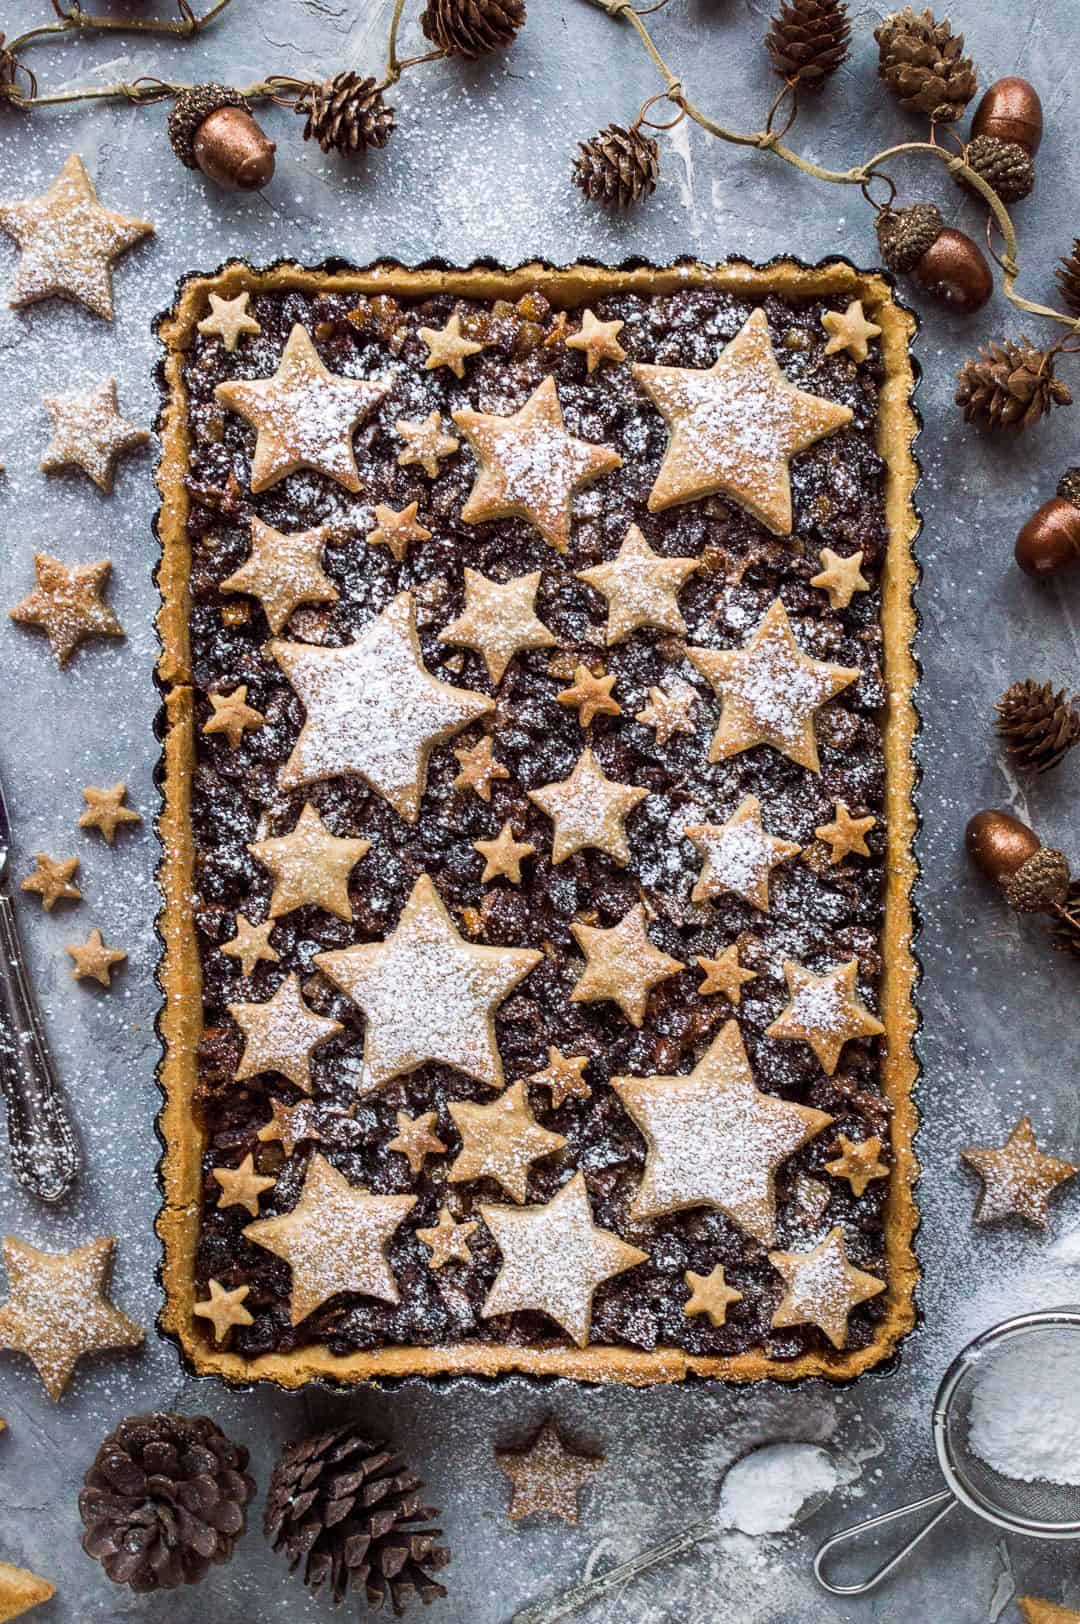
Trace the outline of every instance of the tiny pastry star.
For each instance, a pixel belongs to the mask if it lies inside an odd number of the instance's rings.
[[[468,566],[464,570],[465,604],[464,612],[439,633],[441,643],[473,649],[483,657],[491,683],[498,685],[517,652],[556,645],[558,639],[535,615],[535,598],[542,574],[538,571],[515,578],[504,584],[494,582]]]
[[[459,380],[465,377],[465,361],[483,350],[486,345],[464,338],[461,329],[461,316],[459,311],[455,311],[442,330],[424,326],[419,329],[419,336],[427,346],[429,353],[424,363],[425,371],[447,366]]]
[[[312,1104],[308,1101],[302,1100],[291,1106],[276,1098],[270,1101],[271,1119],[257,1131],[256,1137],[261,1143],[280,1142],[286,1158],[291,1158],[298,1144],[306,1141],[321,1142],[322,1137],[314,1122]]]
[[[617,679],[615,674],[596,675],[583,664],[579,664],[575,670],[573,686],[559,692],[556,696],[557,703],[566,707],[577,708],[580,725],[587,729],[599,714],[616,716],[622,714],[622,708],[611,694]]]
[[[530,1109],[524,1080],[519,1080],[491,1104],[482,1105],[464,1101],[449,1102],[448,1110],[462,1139],[462,1148],[448,1172],[448,1181],[455,1184],[485,1178],[493,1179],[518,1203],[525,1202],[530,1167],[533,1161],[552,1154],[567,1144],[565,1136],[545,1129],[537,1122]]]
[[[50,913],[57,902],[63,900],[79,901],[82,894],[73,878],[79,867],[79,859],[75,857],[67,859],[55,860],[40,851],[35,857],[36,868],[20,885],[22,890],[40,895],[44,910]]]
[[[743,649],[718,650],[688,647],[686,656],[708,681],[722,701],[720,722],[709,749],[709,761],[715,763],[760,744],[766,744],[815,773],[820,770],[814,719],[814,712],[860,676],[859,670],[811,659],[796,641],[783,603],[776,598]]]
[[[587,358],[587,370],[590,375],[603,360],[619,363],[626,359],[626,352],[618,342],[618,336],[625,324],[623,320],[600,321],[591,309],[585,309],[582,314],[582,323],[578,332],[567,337],[565,341],[567,348],[583,351]]]
[[[319,907],[347,922],[354,918],[348,890],[349,878],[355,866],[371,850],[371,841],[364,838],[338,838],[331,833],[312,804],[308,802],[304,807],[291,834],[255,842],[248,846],[249,851],[271,874],[274,884],[269,906],[270,919],[276,919],[297,908],[308,905]]]
[[[284,534],[254,517],[251,524],[251,551],[245,564],[220,582],[220,589],[224,594],[245,593],[255,597],[261,605],[271,632],[276,635],[282,631],[294,611],[302,604],[332,602],[339,598],[338,590],[323,570],[321,562],[324,547],[331,538],[332,526],[324,525],[302,532]]]
[[[774,534],[789,536],[793,525],[790,471],[791,458],[852,421],[851,408],[799,390],[788,382],[775,359],[764,310],[758,307],[708,370],[650,365],[633,365],[633,376],[669,424],[672,436],[647,504],[651,513],[710,495],[720,495],[742,507]]]
[[[105,988],[110,988],[112,970],[127,959],[126,951],[106,947],[100,929],[93,928],[84,944],[68,944],[65,950],[73,959],[72,978],[77,981],[87,978],[92,978]]]
[[[228,1291],[217,1279],[210,1279],[208,1283],[209,1299],[193,1304],[192,1314],[208,1319],[213,1327],[215,1343],[222,1344],[230,1328],[237,1326],[247,1326],[253,1323],[253,1316],[243,1305],[251,1289],[249,1285],[244,1284]]]
[[[52,1583],[28,1569],[0,1561],[0,1620],[14,1620],[51,1599],[56,1593],[56,1588]]]
[[[591,749],[585,748],[567,779],[528,792],[528,798],[554,821],[552,861],[556,866],[581,849],[592,848],[607,853],[622,867],[630,861],[630,849],[624,825],[625,818],[650,793],[643,787],[625,785],[607,778]]]
[[[399,418],[395,425],[397,432],[406,442],[405,448],[398,454],[397,461],[400,467],[421,466],[431,480],[439,475],[441,461],[450,457],[459,450],[460,443],[457,438],[443,431],[440,412],[433,410],[427,418],[419,422]]]
[[[611,1083],[624,1107],[644,1136],[648,1148],[642,1180],[629,1208],[632,1219],[647,1219],[699,1206],[719,1209],[756,1240],[770,1246],[776,1239],[775,1178],[781,1164],[834,1120],[827,1114],[757,1090],[736,1021],[727,1021],[689,1076],[615,1077]]]
[[[51,426],[51,438],[41,461],[41,471],[50,472],[72,465],[80,467],[106,493],[112,492],[117,462],[125,452],[148,441],[150,434],[122,418],[119,413],[115,378],[110,377],[84,394],[43,398]]]
[[[494,1031],[495,1012],[506,997],[539,962],[543,954],[533,949],[505,949],[468,943],[458,933],[430,877],[424,873],[415,884],[393,933],[384,940],[317,955],[314,963],[365,1012],[364,1083],[365,1093],[430,1061],[451,1066],[499,1091],[503,1086],[503,1071]]]
[[[387,547],[398,564],[403,562],[411,545],[431,539],[431,532],[417,520],[418,502],[414,500],[398,512],[383,504],[376,504],[374,511],[376,522],[375,527],[367,533],[366,539],[369,545]]]
[[[511,1480],[512,1492],[507,1516],[516,1522],[535,1515],[550,1515],[576,1526],[580,1517],[579,1492],[603,1465],[603,1457],[590,1457],[568,1448],[561,1437],[553,1417],[549,1417],[527,1449],[522,1451],[497,1450],[495,1456],[498,1469]]]
[[[987,1223],[1014,1216],[1043,1229],[1049,1218],[1049,1197],[1055,1188],[1075,1175],[1077,1168],[1068,1162],[1048,1156],[1038,1148],[1029,1117],[1025,1116],[1014,1126],[1004,1146],[992,1148],[967,1148],[961,1152],[962,1160],[974,1170],[982,1181],[982,1191],[975,1213],[976,1222]]]
[[[844,609],[848,607],[855,593],[870,591],[870,584],[861,572],[863,553],[861,549],[845,557],[839,555],[830,547],[820,549],[819,558],[822,568],[818,574],[811,578],[810,585],[827,591],[832,609]]]
[[[684,968],[684,964],[654,947],[647,934],[644,907],[639,903],[634,906],[614,928],[605,929],[574,921],[570,928],[586,958],[585,968],[570,996],[571,1002],[599,1001],[609,999],[617,1004],[631,1024],[638,1028],[642,1025],[650,991],[661,982]]]
[[[36,583],[34,590],[8,613],[16,623],[37,627],[44,631],[60,666],[65,666],[81,643],[92,637],[124,637],[124,631],[115,613],[104,602],[102,596],[111,572],[111,561],[104,560],[81,566],[70,567],[48,554],[36,553],[34,559]]]
[[[743,1295],[727,1285],[722,1265],[718,1265],[706,1276],[690,1270],[685,1271],[684,1279],[690,1291],[690,1296],[684,1308],[685,1317],[689,1318],[705,1314],[714,1328],[725,1326],[728,1306],[743,1300]]]
[[[640,724],[655,729],[656,743],[661,746],[668,744],[676,734],[693,734],[695,730],[695,714],[697,695],[688,687],[677,695],[659,687],[651,687],[648,692],[648,705],[633,718]]]
[[[534,1086],[547,1087],[550,1091],[552,1108],[557,1109],[569,1098],[573,1097],[585,1099],[591,1096],[592,1091],[583,1074],[589,1063],[589,1057],[585,1055],[564,1056],[558,1047],[550,1046],[548,1053],[548,1062],[545,1068],[529,1077],[528,1082]]]
[[[308,1165],[302,1192],[293,1210],[281,1216],[259,1220],[244,1227],[244,1237],[287,1261],[292,1271],[290,1319],[295,1326],[329,1298],[340,1292],[356,1293],[396,1304],[401,1296],[387,1256],[391,1238],[418,1198],[411,1195],[377,1196],[355,1188],[317,1152]]]
[[[245,731],[256,731],[265,724],[265,716],[247,703],[247,685],[243,684],[228,694],[208,693],[212,713],[201,729],[205,735],[224,734],[233,750],[239,749]]]
[[[283,981],[270,1000],[262,1003],[236,1003],[226,1006],[245,1038],[245,1049],[235,1075],[238,1082],[266,1072],[279,1072],[306,1094],[311,1094],[310,1064],[313,1051],[343,1030],[339,1022],[319,1016],[306,1005],[301,995],[298,974],[292,973]]]
[[[704,972],[704,979],[698,988],[699,996],[724,995],[736,1008],[741,1003],[741,986],[756,978],[756,973],[742,967],[739,962],[738,942],[729,945],[719,957],[713,958],[697,956],[694,963]]]
[[[155,228],[150,224],[102,207],[81,157],[71,153],[55,181],[44,194],[30,200],[0,200],[0,228],[13,238],[22,252],[9,299],[15,308],[52,296],[70,299],[109,320],[113,315],[112,262]]]
[[[208,337],[216,337],[220,339],[226,352],[234,353],[242,336],[248,335],[257,336],[262,332],[260,324],[249,312],[248,307],[250,295],[246,290],[230,300],[212,292],[208,294],[210,313],[197,323],[198,331]]]
[[[686,625],[678,606],[678,592],[690,576],[700,568],[700,559],[662,556],[652,551],[638,525],[630,525],[615,560],[577,572],[577,578],[586,582],[607,600],[608,612],[605,636],[608,646],[624,641],[635,629],[653,627],[672,633],[685,633]]]
[[[861,300],[856,299],[850,302],[845,311],[827,311],[822,316],[822,326],[830,336],[823,352],[828,356],[846,350],[857,363],[866,361],[869,353],[868,340],[879,337],[882,331],[880,326],[866,319]]]
[[[219,1184],[221,1191],[217,1207],[224,1208],[236,1205],[244,1207],[253,1218],[258,1216],[260,1195],[274,1186],[276,1179],[257,1174],[254,1165],[253,1154],[249,1152],[236,1168],[216,1167],[212,1169],[212,1177]]]
[[[852,817],[844,801],[838,799],[835,803],[834,820],[815,829],[815,837],[831,847],[831,864],[838,864],[847,856],[854,853],[866,857],[870,855],[864,836],[876,826],[877,820],[872,815],[859,818]]]
[[[452,417],[468,441],[477,459],[477,477],[460,517],[468,524],[515,516],[527,519],[556,550],[565,551],[569,541],[572,501],[576,492],[622,464],[622,458],[610,448],[577,439],[567,433],[554,378],[549,375],[520,409],[507,417],[459,409]]]
[[[280,954],[269,944],[269,936],[276,922],[272,916],[260,924],[252,924],[243,914],[237,913],[235,924],[235,936],[221,946],[221,952],[240,961],[242,975],[249,978],[259,962],[279,962]]]
[[[255,428],[257,437],[251,468],[250,486],[253,493],[260,493],[301,468],[320,472],[353,493],[361,488],[351,437],[355,429],[376,407],[389,390],[388,382],[347,378],[330,372],[321,360],[306,329],[299,323],[293,325],[276,372],[270,378],[236,379],[216,385],[215,396],[220,404],[240,415]]]
[[[420,1175],[426,1156],[445,1153],[447,1148],[434,1131],[437,1115],[436,1111],[429,1111],[415,1118],[403,1111],[398,1111],[396,1115],[398,1134],[394,1139],[388,1142],[387,1149],[404,1155],[413,1175]]]
[[[511,823],[507,819],[497,837],[491,840],[476,840],[473,844],[474,849],[485,858],[485,865],[480,882],[485,884],[497,878],[504,878],[514,885],[521,884],[521,864],[524,859],[535,854],[535,848],[531,843],[515,841]]]
[[[492,785],[495,781],[508,779],[511,775],[505,765],[493,758],[493,738],[486,734],[474,746],[455,749],[453,753],[462,768],[453,780],[454,787],[465,790],[472,788],[484,803],[491,801]]]
[[[855,1197],[861,1198],[871,1181],[888,1177],[889,1167],[880,1160],[882,1145],[880,1138],[875,1135],[861,1141],[852,1141],[846,1134],[840,1134],[838,1142],[839,1154],[837,1158],[825,1164],[825,1170],[835,1178],[847,1180]]]
[[[127,784],[121,781],[106,789],[89,786],[84,787],[81,793],[87,809],[79,817],[78,824],[80,828],[98,830],[109,845],[113,845],[118,826],[142,823],[141,814],[123,804],[127,794]]]
[[[769,1261],[783,1278],[786,1290],[771,1322],[776,1329],[808,1324],[819,1327],[836,1349],[846,1346],[848,1317],[854,1308],[885,1291],[885,1282],[853,1266],[847,1257],[842,1230],[838,1226],[833,1228],[822,1242],[807,1253],[774,1251],[769,1253]]]
[[[467,1241],[478,1227],[476,1220],[457,1224],[445,1205],[441,1210],[435,1227],[416,1229],[417,1237],[432,1251],[428,1266],[433,1270],[439,1270],[452,1261],[472,1263],[472,1254]]]
[[[593,1298],[599,1284],[647,1260],[648,1254],[594,1224],[584,1176],[579,1170],[547,1204],[517,1208],[482,1203],[479,1210],[502,1255],[502,1265],[480,1313],[485,1318],[524,1310],[547,1313],[580,1348],[589,1344]]]
[[[1047,1601],[1032,1597],[1019,1597],[1018,1603],[1023,1619],[1023,1624],[1080,1624],[1080,1612]]]
[[[80,1358],[93,1353],[140,1346],[145,1332],[111,1303],[106,1295],[116,1241],[114,1237],[99,1237],[67,1253],[48,1253],[9,1235],[1,1243],[10,1294],[0,1306],[0,1349],[24,1354],[32,1361],[52,1402],[58,1402],[68,1386]]]
[[[844,1043],[854,1038],[883,1035],[885,1027],[859,1000],[856,989],[858,962],[854,958],[818,976],[794,960],[784,961],[784,972],[790,996],[790,1003],[766,1030],[766,1036],[805,1042],[811,1047],[828,1076],[834,1075]]]
[[[760,801],[753,795],[746,797],[729,820],[722,824],[698,824],[687,826],[685,834],[704,861],[690,898],[696,904],[731,892],[765,913],[769,910],[769,885],[772,868],[800,853],[800,845],[771,835],[762,827]]]

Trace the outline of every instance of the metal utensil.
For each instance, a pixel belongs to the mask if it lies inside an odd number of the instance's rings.
[[[78,1173],[81,1159],[60,1092],[34,993],[27,974],[9,885],[10,819],[0,783],[0,1086],[7,1108],[8,1132],[13,1170],[20,1183],[43,1201],[58,1202],[66,1195]]]

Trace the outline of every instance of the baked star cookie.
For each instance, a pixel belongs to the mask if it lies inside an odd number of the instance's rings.
[[[570,1449],[563,1440],[554,1419],[549,1416],[527,1449],[520,1451],[496,1451],[496,1465],[512,1484],[511,1499],[507,1514],[512,1522],[538,1515],[554,1516],[573,1526],[579,1524],[579,1492],[603,1465],[603,1459],[585,1455]]]
[[[642,1026],[650,992],[662,982],[685,967],[682,962],[656,948],[648,936],[644,906],[637,903],[615,927],[604,928],[576,922],[571,925],[572,932],[585,957],[585,967],[570,996],[573,1003],[609,1000],[616,1003],[631,1024],[638,1027]]]
[[[634,631],[647,627],[678,634],[686,633],[686,625],[678,605],[678,591],[701,566],[698,558],[661,556],[652,550],[638,526],[631,524],[615,558],[609,562],[578,571],[578,577],[603,596],[607,603],[606,643],[611,645],[625,641]]]
[[[303,1001],[298,974],[293,973],[285,978],[271,998],[263,1003],[237,1003],[228,1005],[228,1011],[245,1037],[245,1048],[235,1076],[238,1082],[269,1072],[280,1073],[305,1093],[311,1093],[310,1065],[313,1051],[344,1030],[340,1023],[318,1015]]]
[[[104,601],[103,595],[111,573],[111,560],[102,560],[86,565],[70,567],[51,555],[37,552],[34,559],[36,584],[32,592],[9,612],[14,622],[39,629],[45,633],[59,665],[64,668],[84,640],[101,637],[124,637],[124,631],[115,613]]]
[[[101,490],[108,494],[113,488],[117,463],[125,453],[149,440],[149,433],[122,418],[118,409],[116,380],[112,376],[83,394],[44,398],[44,406],[51,423],[51,438],[40,464],[43,473],[73,466],[81,468]]]
[[[525,1203],[529,1172],[532,1163],[563,1148],[567,1142],[565,1136],[545,1129],[537,1122],[530,1109],[524,1081],[518,1081],[492,1103],[481,1105],[466,1101],[451,1101],[448,1106],[449,1113],[462,1138],[462,1149],[449,1170],[448,1181],[455,1184],[483,1178],[494,1180],[515,1202]]]
[[[109,1301],[107,1292],[116,1242],[114,1237],[100,1237],[64,1254],[43,1251],[10,1235],[2,1240],[2,1256],[8,1284],[8,1297],[0,1305],[0,1349],[28,1356],[41,1378],[50,1399],[57,1403],[66,1391],[79,1361],[87,1355],[141,1346],[145,1332]]]
[[[1049,1198],[1056,1188],[1076,1174],[1076,1166],[1063,1160],[1049,1156],[1039,1150],[1029,1117],[1025,1116],[1012,1130],[1004,1146],[992,1148],[968,1148],[961,1152],[963,1161],[974,1170],[982,1181],[983,1189],[975,1214],[977,1221],[986,1223],[1009,1217],[1017,1217],[1039,1228],[1045,1228],[1049,1217]]]
[[[542,575],[537,571],[500,584],[467,566],[464,571],[465,605],[463,613],[440,631],[439,642],[473,649],[481,655],[493,686],[500,683],[512,659],[520,652],[556,645],[557,639],[535,614],[535,599]]]
[[[0,1621],[6,1622],[19,1618],[39,1605],[51,1599],[56,1593],[55,1586],[47,1580],[24,1568],[0,1560]]]
[[[649,795],[646,788],[618,783],[606,776],[591,749],[585,748],[567,779],[530,791],[528,798],[554,822],[552,861],[556,866],[583,848],[592,848],[606,853],[623,867],[630,861],[630,849],[624,825],[627,816]]]
[[[323,551],[333,533],[331,525],[323,525],[311,530],[287,534],[278,531],[254,517],[251,526],[251,552],[245,564],[221,581],[219,590],[226,594],[245,593],[256,598],[262,607],[270,630],[275,636],[281,633],[295,610],[303,604],[335,602],[340,594],[321,566]]]
[[[747,796],[729,819],[723,824],[694,824],[687,827],[686,836],[703,860],[703,865],[691,893],[692,902],[703,902],[728,893],[735,894],[763,912],[769,910],[769,883],[772,869],[799,853],[799,845],[769,834],[762,826],[760,803],[756,796]]]
[[[795,961],[784,961],[784,971],[790,997],[790,1003],[765,1031],[767,1037],[805,1042],[812,1048],[826,1074],[831,1076],[835,1073],[842,1049],[850,1039],[883,1035],[885,1027],[859,1000],[856,988],[858,961],[851,959],[819,976]]]
[[[842,1229],[834,1227],[820,1244],[807,1253],[773,1251],[768,1259],[783,1279],[786,1291],[772,1319],[772,1326],[778,1329],[807,1324],[820,1328],[835,1348],[844,1348],[847,1337],[847,1321],[854,1308],[886,1290],[883,1280],[853,1266],[847,1257]]]
[[[272,877],[274,886],[269,905],[270,919],[276,919],[302,906],[317,906],[347,922],[354,918],[347,885],[352,871],[371,849],[371,841],[365,838],[341,838],[331,834],[313,804],[307,802],[289,835],[254,842],[247,848]]]

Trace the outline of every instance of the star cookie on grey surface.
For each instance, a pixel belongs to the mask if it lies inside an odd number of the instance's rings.
[[[1030,1596],[1018,1597],[1018,1605],[1022,1614],[1023,1624],[1080,1624],[1080,1612],[1066,1607]]]
[[[585,748],[568,778],[528,792],[528,798],[554,822],[552,862],[557,865],[582,849],[592,848],[609,854],[618,865],[625,866],[630,860],[630,851],[624,823],[628,815],[649,793],[646,788],[622,784],[606,777],[593,752]]]
[[[516,653],[555,645],[558,639],[535,615],[535,597],[542,576],[539,570],[501,584],[493,581],[467,566],[464,571],[465,603],[463,613],[439,632],[440,643],[469,648],[482,655],[491,682],[497,686]]]
[[[251,520],[251,550],[248,558],[237,570],[221,581],[219,591],[228,594],[248,594],[259,600],[271,632],[276,636],[283,630],[294,611],[303,604],[335,602],[339,597],[339,592],[321,566],[323,551],[333,532],[329,524],[286,535],[257,518]]]
[[[50,1582],[30,1570],[0,1560],[0,1619],[13,1620],[20,1617],[51,1599],[56,1593],[56,1587]]]
[[[115,378],[110,377],[84,394],[43,398],[51,426],[51,438],[41,461],[41,470],[49,473],[68,466],[78,466],[106,493],[112,492],[117,462],[126,452],[148,441],[150,434],[122,418],[119,413]]]
[[[856,362],[865,362],[869,354],[868,340],[881,336],[882,327],[866,319],[861,300],[856,299],[851,301],[843,312],[827,311],[822,316],[822,326],[829,335],[824,352],[827,356],[846,351]]]
[[[106,946],[100,929],[94,928],[84,944],[68,944],[65,949],[73,960],[72,977],[76,982],[90,977],[106,989],[111,987],[112,971],[127,959],[127,952]]]
[[[854,958],[818,976],[796,961],[784,961],[784,972],[791,1001],[766,1030],[767,1037],[805,1042],[811,1047],[827,1075],[834,1075],[843,1046],[851,1039],[883,1035],[886,1028],[859,1000],[856,988],[858,961]]]
[[[338,838],[331,833],[312,804],[308,801],[289,835],[252,842],[247,849],[270,874],[274,882],[269,908],[270,919],[276,919],[302,906],[316,906],[347,922],[354,918],[348,890],[349,877],[356,865],[371,850],[371,841],[365,838]]]
[[[648,937],[644,906],[639,903],[632,908],[616,926],[606,929],[574,921],[571,930],[586,959],[585,967],[570,996],[571,1002],[613,1000],[635,1028],[642,1025],[650,992],[661,982],[685,968],[684,964],[656,948]]]
[[[774,1251],[769,1253],[769,1261],[783,1278],[786,1290],[771,1322],[776,1329],[809,1324],[820,1328],[837,1350],[846,1346],[848,1318],[855,1307],[883,1292],[887,1288],[882,1280],[853,1266],[847,1257],[842,1230],[838,1226],[833,1228],[822,1242],[807,1253]]]
[[[450,1101],[448,1111],[462,1139],[462,1147],[448,1173],[448,1181],[455,1184],[488,1177],[498,1183],[515,1202],[525,1203],[531,1163],[566,1146],[566,1137],[545,1129],[537,1122],[529,1106],[525,1081],[519,1080],[494,1101],[485,1105],[464,1101]]]
[[[305,1093],[311,1094],[310,1064],[314,1050],[344,1030],[341,1023],[319,1016],[307,1006],[301,995],[299,977],[295,972],[287,976],[270,999],[261,1003],[234,1003],[226,1007],[245,1038],[245,1048],[235,1075],[237,1082],[268,1072],[280,1073]]]
[[[975,1213],[976,1222],[987,1223],[1010,1217],[1017,1217],[1036,1227],[1045,1228],[1049,1217],[1049,1197],[1056,1188],[1076,1174],[1077,1166],[1045,1154],[1038,1148],[1029,1116],[1025,1116],[1013,1128],[1004,1146],[989,1148],[969,1147],[961,1152],[962,1160],[977,1173],[982,1182],[982,1191]]]
[[[512,1492],[507,1516],[516,1522],[535,1515],[550,1515],[576,1526],[580,1517],[579,1496],[581,1490],[604,1464],[603,1457],[588,1456],[571,1449],[564,1443],[553,1417],[549,1416],[527,1449],[521,1451],[497,1450],[495,1456],[498,1469],[511,1480]]]
[[[246,290],[230,300],[212,292],[208,294],[210,313],[197,323],[198,331],[205,336],[219,338],[226,353],[234,353],[237,349],[240,338],[246,335],[258,336],[262,330],[258,321],[250,314],[248,308],[250,295]]]
[[[50,913],[58,901],[79,901],[83,893],[73,881],[81,861],[76,857],[56,860],[40,852],[35,855],[36,868],[21,884],[21,890],[40,895],[44,910]]]
[[[119,826],[139,824],[143,821],[139,812],[124,805],[127,794],[126,782],[120,781],[107,789],[91,786],[84,787],[81,793],[87,809],[78,818],[79,827],[85,829],[97,829],[110,847],[114,842]]]
[[[10,1235],[2,1240],[2,1249],[9,1294],[0,1307],[0,1350],[23,1353],[33,1363],[52,1402],[57,1402],[68,1387],[78,1361],[87,1355],[141,1345],[145,1332],[111,1303],[106,1295],[116,1242],[114,1237],[99,1237],[67,1253],[48,1253]]]
[[[32,592],[9,612],[12,621],[44,630],[60,667],[65,666],[82,642],[94,637],[124,637],[123,628],[114,612],[102,599],[111,571],[111,560],[102,560],[86,565],[69,567],[47,553],[36,553],[34,559],[36,584]]]
[[[769,911],[769,886],[772,869],[800,852],[800,845],[771,835],[762,827],[760,801],[752,795],[745,798],[730,819],[721,825],[697,824],[688,826],[684,833],[704,861],[690,899],[697,904],[728,893],[735,894],[761,911]]]
[[[678,593],[689,577],[700,568],[700,558],[662,556],[652,550],[638,526],[630,525],[616,557],[608,562],[575,572],[579,578],[606,598],[608,609],[605,637],[609,646],[623,641],[635,630],[648,627],[678,634],[686,633],[686,626],[678,605]]]

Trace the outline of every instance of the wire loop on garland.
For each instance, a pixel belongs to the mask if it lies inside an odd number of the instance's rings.
[[[685,110],[680,106],[674,118],[666,122],[657,122],[646,117],[648,110],[658,101],[667,100],[678,101],[669,89],[655,94],[644,103],[631,127],[634,131],[643,126],[658,131],[666,131],[675,127],[686,118]]]

